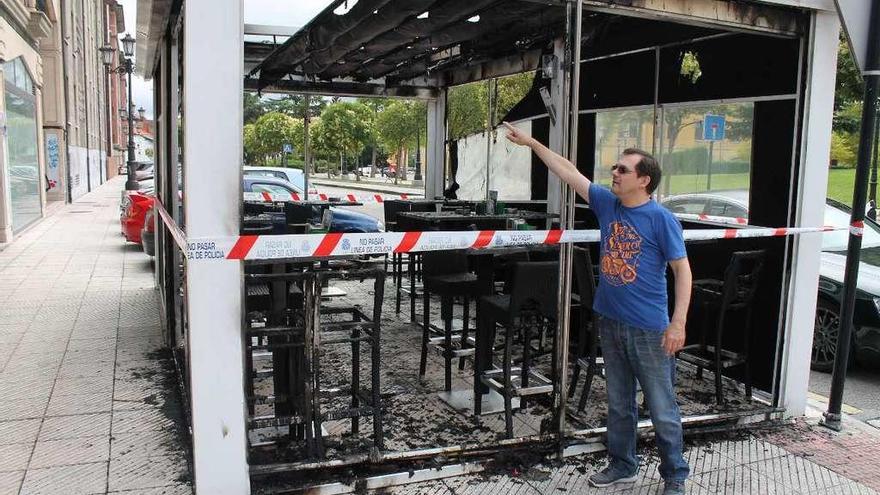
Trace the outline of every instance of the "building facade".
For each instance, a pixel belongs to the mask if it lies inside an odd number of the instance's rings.
[[[115,48],[118,31],[124,30],[121,6],[114,0],[0,0],[0,80],[0,123],[5,129],[0,155],[0,242],[10,242],[25,229],[53,210],[53,203],[71,201],[90,191],[116,173],[120,152],[113,147],[113,127],[119,128],[118,98],[125,93],[119,89],[120,77],[111,77],[101,61],[99,48],[108,43]]]

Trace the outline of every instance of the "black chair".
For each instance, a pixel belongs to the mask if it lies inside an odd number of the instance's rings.
[[[542,262],[519,262],[514,265],[510,293],[506,294],[484,296],[480,298],[478,308],[478,330],[474,380],[474,415],[481,414],[482,396],[487,387],[498,391],[504,398],[506,434],[509,439],[513,437],[512,410],[512,399],[519,396],[522,408],[525,397],[541,394],[550,394],[553,389],[553,381],[531,370],[531,346],[532,328],[544,325],[554,329],[558,306],[559,264],[554,261]],[[504,350],[500,370],[492,365],[496,323],[504,326]],[[513,335],[516,330],[521,331],[522,347],[522,364],[519,370],[512,368],[513,360],[512,353]],[[511,376],[515,371],[519,371],[519,377]],[[530,386],[532,379],[537,383]]]
[[[595,294],[596,286],[589,249],[577,246],[573,246],[573,269],[578,289],[577,293],[572,296],[579,311],[577,350],[573,373],[568,392],[569,398],[574,397],[581,370],[586,368],[586,375],[578,406],[578,411],[584,411],[591,389],[592,382],[598,369],[598,331],[596,314],[593,310],[593,301]]]
[[[766,254],[766,250],[734,252],[726,269],[723,280],[707,279],[694,281],[693,286],[694,306],[703,308],[703,325],[699,343],[686,346],[679,352],[678,358],[697,366],[697,378],[702,379],[703,368],[712,369],[715,376],[716,401],[719,405],[724,403],[722,383],[723,369],[739,365],[744,365],[745,389],[747,400],[751,401],[752,389],[749,356],[752,304],[759,283]],[[744,318],[742,328],[742,350],[738,352],[723,349],[723,339],[729,312],[742,311]],[[707,344],[707,337],[712,332],[714,339],[711,346]],[[713,331],[713,323],[711,317],[713,312],[717,313]]]
[[[398,214],[402,212],[407,212],[412,210],[412,203],[405,200],[384,200],[383,205],[386,231],[393,232],[402,230]],[[395,313],[399,314],[401,310],[401,299],[403,271],[404,257],[404,253],[392,253],[391,257],[392,279],[395,285]],[[386,255],[385,262],[385,270],[388,271],[388,258]],[[412,255],[406,253],[407,261],[411,261]]]
[[[422,261],[423,301],[423,329],[419,373],[421,378],[426,372],[427,355],[429,347],[440,349],[445,361],[444,385],[446,391],[451,391],[452,360],[455,356],[459,357],[459,369],[463,369],[465,356],[473,354],[473,349],[468,343],[469,317],[469,299],[491,292],[486,283],[468,270],[468,255],[462,251],[423,252]],[[430,324],[430,294],[440,295],[441,301],[441,319],[445,322],[442,330]],[[454,332],[452,326],[454,301],[456,297],[463,297],[463,322],[461,332]],[[431,334],[438,335],[432,338]]]
[[[304,233],[306,230],[306,225],[313,221],[315,217],[315,210],[311,205],[292,202],[286,202],[284,205],[284,215],[287,226],[290,233]]]

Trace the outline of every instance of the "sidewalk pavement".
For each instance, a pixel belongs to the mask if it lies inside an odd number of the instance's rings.
[[[384,179],[372,179],[365,177],[358,181],[349,179],[335,178],[331,179],[316,177],[310,177],[311,184],[328,186],[345,189],[360,190],[379,193],[394,194],[424,195],[424,186],[413,186],[409,184],[398,184],[396,185],[392,182],[388,182]]]
[[[127,244],[119,232],[118,205],[124,178],[116,178],[72,204],[65,205],[0,252],[0,397],[0,494],[191,494],[188,456],[172,362],[164,351],[154,279],[149,259],[135,244]]]
[[[691,475],[686,484],[686,494],[836,494],[876,494],[880,487],[880,465],[877,461],[880,450],[880,434],[858,421],[848,421],[844,433],[834,433],[816,424],[817,419],[801,418],[788,424],[685,438],[685,457],[691,469]],[[588,477],[605,466],[605,453],[591,454],[568,458],[562,462],[531,465],[508,460],[504,464],[484,473],[398,487],[388,492],[393,494],[469,495],[486,494],[525,495],[574,494],[662,494],[663,484],[657,470],[659,463],[656,445],[652,441],[639,443],[639,453],[643,456],[637,480],[633,483],[616,485],[600,489],[589,486]]]
[[[38,224],[0,252],[0,411],[0,495],[71,495],[82,494],[175,495],[192,493],[188,446],[171,357],[163,351],[157,298],[151,265],[138,246],[127,244],[119,233],[118,202],[124,179],[118,177]],[[880,487],[880,431],[860,422],[846,420],[844,433],[834,433],[817,425],[815,414],[788,424],[687,439],[686,457],[692,470],[687,493],[766,494],[876,494]],[[645,460],[635,484],[596,489],[588,485],[589,476],[604,465],[604,454],[582,455],[560,463],[502,462],[489,472],[394,488],[385,493],[440,494],[659,493],[663,486],[658,475],[656,449],[650,442],[639,444]]]

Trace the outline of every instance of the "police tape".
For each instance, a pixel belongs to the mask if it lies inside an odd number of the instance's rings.
[[[218,260],[261,260],[338,257],[466,249],[475,250],[591,242],[597,242],[601,236],[599,230],[571,230],[497,231],[478,231],[400,232],[368,233],[338,233],[275,235],[245,235],[236,237],[193,239],[187,241],[185,250],[189,260],[201,261]],[[832,227],[776,228],[755,227],[751,228],[693,230],[684,230],[684,241],[696,241],[726,239],[772,237],[846,230]]]
[[[728,217],[699,214],[675,213],[673,214],[680,220],[702,221],[709,222],[727,224],[748,225],[748,219],[740,217]]]
[[[329,201],[334,200],[363,203],[382,203],[388,200],[409,199],[421,197],[421,195],[401,194],[354,194],[352,193],[340,194],[310,193],[309,198],[311,200]],[[306,201],[305,195],[300,193],[292,192],[288,194],[284,194],[264,192],[243,192],[243,201],[260,202],[299,202]]]

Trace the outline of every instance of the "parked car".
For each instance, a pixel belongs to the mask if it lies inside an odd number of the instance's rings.
[[[284,180],[297,187],[299,191],[305,191],[305,178],[304,173],[301,169],[281,167],[266,167],[244,166],[243,171],[245,176],[257,176],[272,177]],[[309,189],[309,194],[318,194],[318,190],[311,183]]]
[[[379,232],[384,231],[384,224],[380,220],[365,214],[331,206],[332,218],[330,232],[358,233]],[[244,176],[243,181],[244,192],[266,192],[274,194],[280,194],[288,197],[294,192],[301,194],[303,190],[284,180],[261,176]],[[319,209],[315,209],[315,220],[318,221]]]
[[[148,210],[152,209],[154,201],[154,197],[151,192],[139,191],[130,191],[124,198],[125,205],[122,209],[120,217],[120,224],[121,230],[127,241],[139,244],[142,242],[142,232],[145,221],[145,217]]]
[[[153,230],[155,210],[153,206],[153,200],[152,191],[148,194],[138,190],[128,195],[130,202],[121,217],[122,228],[127,240],[142,244],[145,253],[154,257],[155,249],[155,235]],[[369,215],[340,208],[331,207],[332,219],[330,226],[330,232],[359,233],[380,232],[384,231],[384,224],[379,220]],[[294,192],[301,194],[302,190],[283,180],[266,176],[258,175],[256,176],[244,176],[242,182],[243,192],[265,192],[287,196]],[[283,214],[276,214],[272,219],[273,224],[279,224],[279,230],[286,229],[286,219]],[[315,206],[313,221],[319,223],[321,209]]]
[[[848,231],[842,230],[823,234],[818,297],[815,319],[811,366],[814,370],[828,372],[833,368],[840,322],[840,302],[842,295],[848,236]],[[863,366],[875,368],[880,367],[880,225],[866,217],[863,238],[854,316],[853,351],[856,361]],[[739,190],[677,195],[664,198],[661,203],[674,212],[744,218],[748,218],[748,191]],[[850,207],[831,199],[826,199],[823,225],[846,228],[849,224],[851,212]]]

